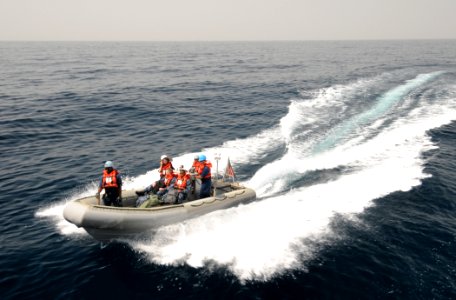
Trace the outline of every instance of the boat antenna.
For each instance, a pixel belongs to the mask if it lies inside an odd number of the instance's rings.
[[[214,158],[216,161],[216,181],[218,178],[218,170],[219,160],[221,159],[221,155],[220,153],[216,153],[214,154]]]
[[[214,191],[214,197],[216,193],[217,182],[218,178],[218,165],[220,158],[221,160],[221,155],[220,153],[216,153],[214,154],[214,158],[216,161],[216,168],[215,179],[214,188],[215,186]]]

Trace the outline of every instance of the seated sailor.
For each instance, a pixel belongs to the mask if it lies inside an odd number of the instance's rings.
[[[140,196],[145,194],[146,193],[151,193],[151,192],[155,194],[159,191],[160,188],[164,187],[164,183],[166,174],[166,172],[169,168],[172,172],[174,169],[170,157],[165,154],[161,156],[160,165],[158,171],[160,174],[160,179],[156,181],[151,184],[151,185],[147,186],[144,190],[136,191],[136,194]]]
[[[149,193],[151,190],[153,193],[157,193],[161,187],[162,188],[164,184],[166,173],[168,169],[174,170],[174,168],[171,161],[172,159],[168,156],[165,154],[161,156],[160,162],[160,166],[158,170],[160,174],[160,179],[147,188]]]
[[[171,168],[170,168],[166,170],[166,174],[164,178],[162,187],[159,188],[157,192],[157,195],[159,199],[163,199],[163,198],[173,186],[176,180],[176,176]]]
[[[191,189],[191,182],[190,177],[187,173],[183,166],[180,166],[179,170],[179,174],[178,174],[174,183],[173,186],[176,192],[176,203],[181,203],[185,201]]]

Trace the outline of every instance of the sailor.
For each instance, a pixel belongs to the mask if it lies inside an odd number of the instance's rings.
[[[197,171],[199,168],[200,164],[199,159],[199,155],[195,155],[194,158],[194,160],[190,169],[190,171]]]
[[[195,192],[195,188],[196,184],[195,173],[196,175],[198,171],[200,166],[199,159],[199,155],[195,155],[194,158],[194,160],[190,169],[189,170],[191,189],[191,194],[194,194]]]
[[[164,178],[163,179],[163,183],[162,187],[159,188],[156,194],[157,194],[159,200],[162,200],[167,193],[168,193],[170,188],[172,188],[176,180],[176,176],[173,172],[173,169],[169,168],[165,170],[166,174]]]
[[[176,201],[177,203],[181,203],[185,201],[186,200],[191,188],[190,180],[190,176],[189,175],[184,168],[184,166],[180,166],[179,170],[179,174],[177,176],[173,186],[177,193],[176,197]]]
[[[198,175],[195,177],[201,179],[201,185],[199,198],[203,198],[210,197],[211,192],[211,170],[212,164],[208,161],[206,160],[206,156],[202,153],[199,157],[199,161],[200,165],[199,170],[197,170]]]
[[[169,157],[165,154],[161,156],[160,161],[160,166],[158,170],[160,174],[160,179],[152,184],[152,185],[146,188],[147,193],[148,192],[152,191],[155,195],[159,190],[162,186],[163,188],[167,170],[170,169],[172,172],[174,169],[170,157]]]
[[[100,205],[100,194],[103,189],[105,190],[105,194],[103,196],[103,201],[104,205],[109,206],[113,205],[118,207],[122,207],[122,202],[121,198],[122,192],[122,180],[120,174],[118,170],[114,169],[112,161],[106,161],[104,165],[103,175],[100,181],[98,191],[96,194],[97,204]]]
[[[165,177],[166,173],[166,170],[172,168],[170,169],[174,170],[174,168],[171,162],[171,159],[165,154],[161,156],[160,161],[160,167],[158,171],[160,173],[160,177],[161,179]]]

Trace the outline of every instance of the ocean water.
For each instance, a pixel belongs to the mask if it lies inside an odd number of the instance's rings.
[[[0,299],[124,299],[306,299],[333,298],[456,299],[456,52],[456,40],[427,41],[235,42],[162,43],[144,42],[0,42],[0,174],[1,202]],[[215,154],[222,154],[218,170],[222,172],[229,156],[240,182],[257,190],[257,201],[162,228],[139,240],[122,240],[103,247],[86,233],[63,219],[62,212],[66,202],[95,193],[104,160],[112,160],[122,174],[127,188],[142,188],[156,178],[159,158],[163,153],[173,156],[174,164],[189,166],[195,153],[205,153],[212,161]]]

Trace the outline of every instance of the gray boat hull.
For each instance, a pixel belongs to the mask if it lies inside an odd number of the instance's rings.
[[[139,208],[133,207],[138,197],[133,190],[123,191],[123,201],[124,207],[116,207],[97,205],[97,200],[94,196],[83,198],[69,202],[64,208],[63,215],[67,221],[85,229],[91,236],[100,241],[105,242],[121,238],[131,238],[154,230],[160,227],[180,222],[206,214],[217,210],[224,209],[235,206],[241,203],[245,203],[255,199],[256,195],[254,190],[234,184],[224,185],[229,187],[230,191],[226,192],[218,192],[217,196],[171,205],[167,205],[148,208]]]

